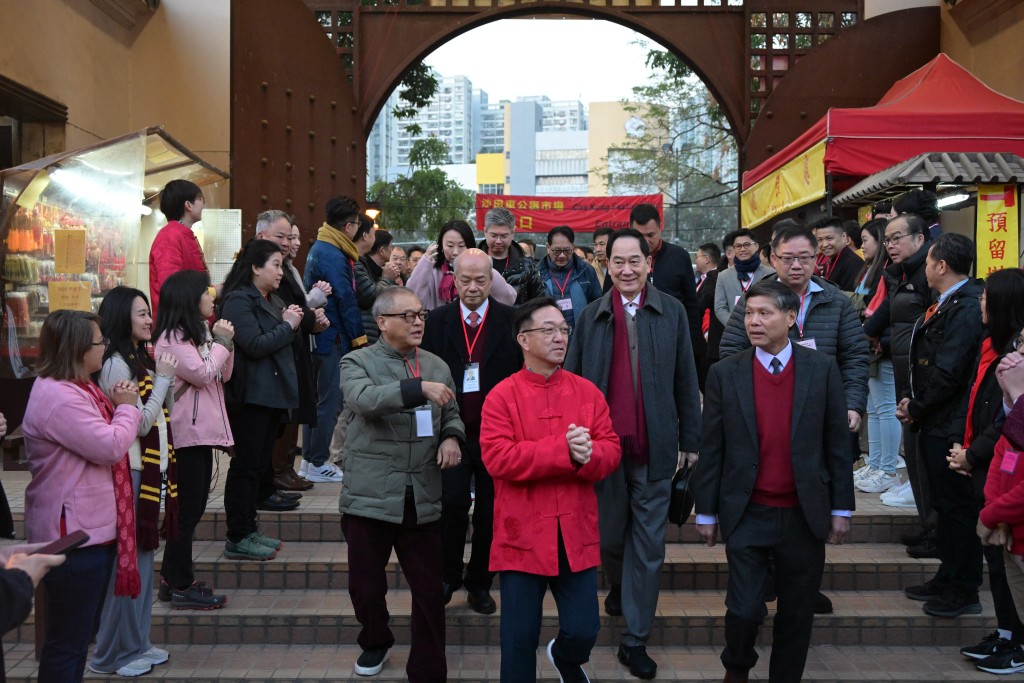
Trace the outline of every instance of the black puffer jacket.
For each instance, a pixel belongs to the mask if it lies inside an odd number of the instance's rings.
[[[972,385],[970,391],[974,391],[974,383],[978,384],[971,419],[973,426],[972,441],[967,449],[966,456],[971,468],[972,481],[977,498],[980,502],[984,503],[984,488],[989,466],[994,455],[995,446],[1001,435],[1005,417],[1003,413],[1003,396],[996,377],[996,370],[1000,361],[1007,354],[1003,353],[990,364],[980,382],[975,382],[980,361],[980,353],[971,373]],[[1012,351],[1012,342],[1010,348],[1003,351]]]
[[[545,295],[543,281],[536,261],[528,257],[520,246],[514,240],[510,246],[509,253],[503,269],[500,262],[492,263],[493,267],[501,274],[507,283],[517,291],[516,305],[519,305],[531,299]],[[489,254],[486,239],[480,241],[479,249]]]
[[[980,298],[985,286],[978,280],[970,280],[949,296],[927,321],[922,315],[912,329],[910,353],[910,386],[908,411],[916,426],[923,434],[946,438],[950,443],[963,441],[969,387],[972,380],[971,372],[978,357],[983,330],[981,319]]]
[[[891,356],[895,359],[905,358],[909,355],[911,336],[915,323],[925,312],[935,297],[927,282],[925,271],[925,261],[931,242],[926,242],[912,257],[903,263],[893,264],[886,268],[883,273],[887,288],[887,298],[873,315],[864,322],[864,332],[868,337],[882,338],[885,328],[889,328],[889,345]]]
[[[835,358],[840,368],[849,410],[855,410],[863,415],[866,409],[870,355],[869,347],[863,333],[859,318],[848,297],[836,287],[818,276],[813,276],[813,281],[823,289],[811,294],[803,330],[805,338],[813,338],[817,349]],[[745,297],[741,297],[734,308],[721,340],[719,357],[724,358],[751,346],[744,324]],[[799,331],[795,324],[790,330],[790,339],[799,339]],[[773,274],[767,277],[774,279],[777,275]]]
[[[364,331],[370,344],[374,342],[379,338],[380,331],[372,314],[372,307],[375,300],[382,289],[396,285],[392,281],[384,277],[382,267],[377,265],[367,254],[359,258],[354,264],[353,270],[356,287],[356,297],[363,323]]]

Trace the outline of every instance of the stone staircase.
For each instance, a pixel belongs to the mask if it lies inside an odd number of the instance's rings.
[[[306,494],[298,512],[260,514],[263,531],[286,541],[276,560],[263,563],[243,563],[222,558],[225,519],[221,497],[222,475],[198,534],[197,576],[230,596],[226,608],[211,612],[173,612],[163,602],[155,605],[151,640],[171,652],[170,663],[156,667],[146,678],[177,682],[404,680],[409,641],[410,595],[394,557],[388,567],[392,624],[398,642],[382,674],[372,680],[354,676],[351,668],[360,650],[354,643],[359,629],[347,595],[347,549],[342,539],[336,485],[320,484]],[[805,681],[972,681],[993,679],[959,656],[958,647],[976,642],[995,628],[990,596],[983,594],[983,615],[940,620],[923,614],[920,604],[904,597],[900,588],[931,578],[936,562],[909,558],[896,539],[913,526],[911,512],[881,506],[876,495],[859,494],[850,544],[829,548],[822,588],[834,601],[834,614],[817,616]],[[718,656],[724,641],[724,599],[727,576],[724,548],[699,545],[693,525],[680,529],[669,527],[666,563],[661,578],[662,595],[649,651],[659,665],[658,680],[691,681],[721,680],[723,672]],[[498,615],[482,616],[470,610],[461,592],[447,609],[449,679],[455,681],[498,680],[500,658]],[[614,657],[621,619],[602,615],[602,631],[587,670],[593,681],[634,680]],[[4,638],[9,682],[35,681],[33,617]],[[13,505],[20,507],[28,473],[4,472],[3,481]],[[771,614],[762,635],[761,658],[751,680],[767,680]],[[543,644],[557,632],[557,615],[550,594],[544,606]],[[538,681],[559,681],[542,652],[538,653]],[[87,671],[87,679],[105,679]]]

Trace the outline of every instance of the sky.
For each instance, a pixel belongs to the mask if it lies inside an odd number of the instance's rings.
[[[639,39],[647,40],[636,32],[607,21],[584,19],[503,19],[474,29],[450,41],[426,57],[425,62],[445,76],[466,75],[475,87],[486,91],[491,102],[531,95],[548,95],[552,100],[578,99],[584,102],[615,101],[630,97],[632,87],[645,82],[647,71],[644,63],[647,48],[632,43]]]

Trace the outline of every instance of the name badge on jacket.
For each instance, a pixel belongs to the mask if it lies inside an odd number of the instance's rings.
[[[463,393],[472,393],[480,391],[480,368],[479,363],[467,363],[464,369],[463,388]]]
[[[417,437],[433,437],[433,426],[432,411],[431,406],[428,405],[419,407],[415,409]]]

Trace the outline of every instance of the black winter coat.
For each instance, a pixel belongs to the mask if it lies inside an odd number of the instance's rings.
[[[508,255],[503,268],[492,258],[492,265],[500,273],[507,283],[517,291],[516,306],[534,298],[545,296],[545,290],[542,278],[536,261],[528,257],[520,246],[514,240],[510,246]],[[479,243],[478,248],[489,254],[486,238]]]
[[[298,408],[291,415],[292,423],[316,427],[316,414],[317,396],[316,375],[312,351],[315,340],[313,330],[315,326],[315,315],[306,302],[306,294],[300,282],[295,280],[290,268],[283,268],[283,276],[280,287],[276,293],[286,305],[299,305],[303,310],[303,317],[298,331],[294,336],[292,345],[297,379],[299,398]]]
[[[983,329],[981,318],[980,298],[984,288],[981,280],[970,280],[949,296],[926,322],[923,315],[912,328],[910,354],[910,388],[903,398],[910,398],[908,410],[916,428],[926,435],[946,438],[950,444],[962,441],[964,431],[971,372],[978,358]]]
[[[925,260],[931,242],[926,242],[911,258],[902,263],[892,265],[885,269],[883,276],[887,286],[887,299],[864,324],[864,332],[868,337],[881,338],[886,327],[890,327],[889,346],[893,359],[905,358],[909,355],[911,336],[915,323],[926,311],[936,297],[928,285],[925,272]]]
[[[994,454],[995,445],[1000,438],[1005,417],[1002,408],[1003,396],[996,377],[997,366],[1006,353],[1002,353],[987,369],[979,384],[971,417],[973,428],[972,442],[967,449],[966,457],[971,467],[972,482],[978,501],[984,502],[984,488],[989,466]],[[972,384],[968,392],[968,398],[973,388],[980,359],[980,352],[971,373]]]

